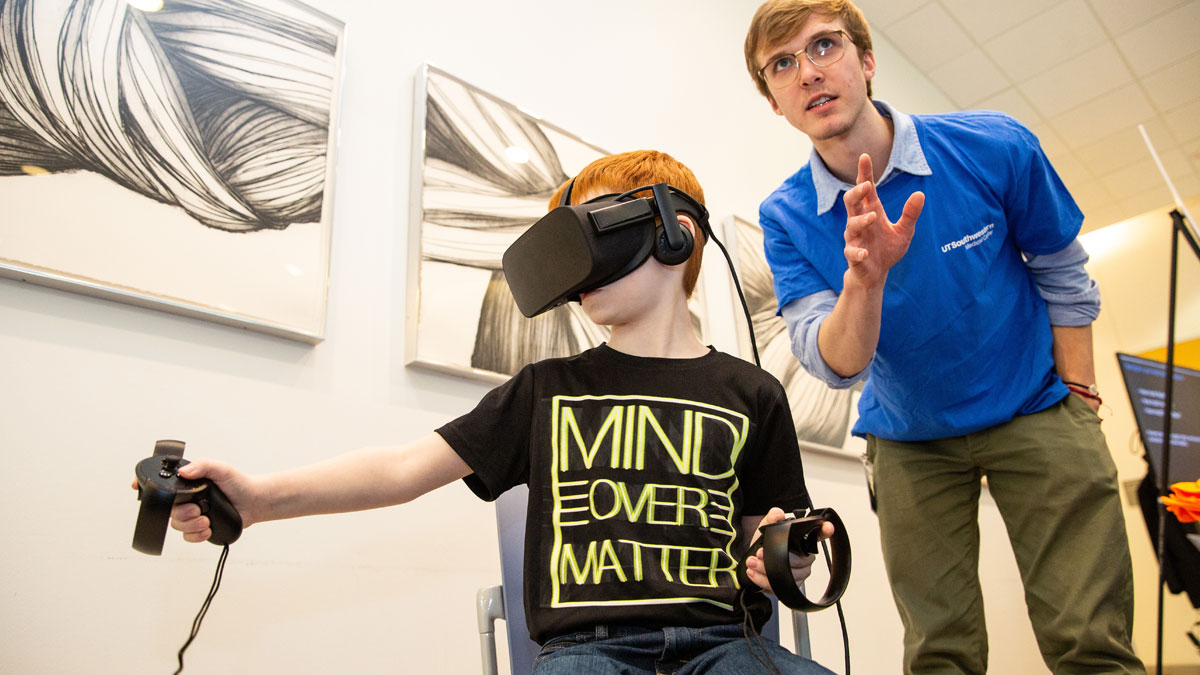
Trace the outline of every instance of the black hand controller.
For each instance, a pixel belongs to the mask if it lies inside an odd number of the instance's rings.
[[[829,507],[806,512],[798,511],[783,520],[760,528],[761,535],[746,553],[746,559],[755,554],[760,548],[764,550],[763,560],[766,574],[773,590],[779,601],[794,610],[810,612],[829,607],[839,600],[847,588],[851,569],[851,551],[848,537],[840,517]],[[818,553],[821,529],[824,522],[831,522],[835,528],[830,541],[832,552],[829,585],[821,599],[815,602],[808,599],[793,578],[788,554],[814,555]]]
[[[177,475],[178,468],[190,463],[182,458],[185,444],[181,441],[161,440],[156,443],[153,455],[139,462],[135,470],[141,503],[133,540],[133,548],[149,555],[161,555],[172,508],[175,504],[196,503],[209,519],[212,532],[210,542],[219,545],[231,544],[239,538],[243,528],[242,519],[226,495],[210,479],[189,480]]]

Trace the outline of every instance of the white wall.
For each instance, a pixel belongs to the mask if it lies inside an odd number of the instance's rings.
[[[129,545],[138,506],[129,485],[134,466],[160,437],[184,439],[192,456],[216,456],[252,472],[313,461],[360,445],[406,441],[469,409],[488,385],[407,369],[403,364],[412,78],[424,59],[613,151],[652,147],[668,151],[695,169],[717,222],[734,213],[753,219],[760,199],[807,158],[810,146],[758,97],[742,66],[741,41],[757,0],[572,3],[526,0],[513,6],[493,2],[421,3],[315,0],[312,4],[348,23],[327,340],[315,347],[59,291],[0,279],[0,446],[5,456],[0,491],[6,554],[0,564],[0,671],[13,673],[166,672],[210,584],[218,549],[170,538],[161,559],[135,553]],[[478,668],[473,593],[499,580],[493,510],[456,484],[404,508],[255,526],[233,547],[223,586],[188,657],[189,672],[256,673],[469,673]],[[898,672],[901,630],[879,559],[875,518],[868,511],[860,466],[841,458],[811,455],[806,464],[815,501],[838,508],[853,534],[856,567],[845,603],[856,672]],[[994,507],[985,499],[983,569],[995,672],[1028,673],[1042,669],[1024,613],[1015,567]],[[953,106],[881,39],[877,95],[911,111],[945,110]],[[718,257],[708,258],[718,346],[733,350],[733,323]],[[841,639],[833,612],[813,616],[813,638],[818,659],[841,670]]]

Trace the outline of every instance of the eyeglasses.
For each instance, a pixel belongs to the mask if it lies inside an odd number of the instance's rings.
[[[810,62],[819,67],[827,67],[839,61],[845,53],[845,42],[853,42],[843,30],[838,30],[816,36],[803,50],[791,54],[786,54],[775,57],[757,72],[770,89],[779,89],[794,83],[800,70],[799,55],[804,54]]]

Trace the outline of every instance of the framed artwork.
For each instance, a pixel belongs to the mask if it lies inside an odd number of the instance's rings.
[[[568,303],[529,320],[520,313],[504,279],[501,262],[505,249],[548,210],[548,200],[558,188],[590,162],[610,153],[528,112],[431,65],[425,63],[416,77],[409,246],[406,362],[414,366],[500,383],[530,362],[577,353],[606,341],[609,330],[591,323],[577,303]],[[693,298],[693,321],[702,337],[707,329],[701,289]]]
[[[736,216],[729,216],[724,224],[726,234],[734,239],[734,256],[749,311],[762,367],[780,380],[786,390],[800,447],[858,459],[865,453],[866,441],[851,435],[862,383],[847,389],[833,389],[805,371],[791,351],[790,337],[784,319],[776,315],[778,306],[773,285],[773,277],[764,254],[762,229],[758,224]],[[753,359],[749,334],[743,322],[738,322],[739,348],[744,358]],[[734,306],[737,316],[743,315],[740,307]],[[732,298],[738,304],[737,293],[734,288]]]
[[[323,340],[331,237],[332,185],[344,24],[292,0],[176,0],[139,10],[126,0],[0,0],[0,200],[6,212],[0,222],[0,275],[314,343]]]

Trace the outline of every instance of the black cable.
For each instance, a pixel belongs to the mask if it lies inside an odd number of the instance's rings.
[[[733,262],[727,249],[710,227],[708,233],[711,239],[715,242],[725,258],[745,317],[755,365],[762,368],[751,314]],[[753,629],[745,603],[745,588],[739,592],[739,599],[743,612],[743,633],[751,647],[751,651],[767,670],[774,673],[780,673],[778,667],[770,657],[760,635]],[[836,604],[842,631],[845,653],[846,675],[850,675],[850,666],[848,633],[840,600]],[[822,542],[828,567],[832,568],[831,558],[826,543]],[[755,645],[762,651],[765,662],[754,650]],[[811,498],[808,507],[812,508]],[[752,632],[755,639],[751,639]]]
[[[845,675],[850,675],[851,671],[850,656],[850,649],[848,637],[848,632],[843,609],[840,598],[835,603],[836,608],[842,633],[843,640],[845,671]],[[826,541],[821,541],[820,544],[828,567],[832,570],[832,564],[831,555]]]
[[[184,653],[197,636],[202,622],[220,586],[224,568],[229,552],[229,545],[225,544],[218,561],[213,583],[206,598],[193,622],[189,637],[178,652],[178,667],[173,675],[178,675],[183,671],[184,665],[183,661]]]
[[[750,648],[751,653],[767,671],[775,675],[783,675],[778,666],[773,660],[768,652],[764,641],[761,635],[753,625],[745,600],[746,588],[744,587],[738,591],[739,603],[743,612],[742,628],[744,637]],[[761,650],[761,657],[758,651]]]
[[[708,234],[717,245],[723,254],[726,260],[745,316],[754,359],[755,365],[761,368],[761,363],[757,346],[752,317],[731,257],[726,248],[715,234],[710,226]]]
[[[726,260],[745,316],[755,364],[761,368],[761,363],[756,340],[752,317],[733,262],[726,248],[710,227],[708,234],[721,251]],[[744,600],[745,588],[739,594],[739,599],[743,612],[743,632],[756,658],[770,671],[778,673],[778,667],[769,656],[758,632],[753,629]],[[850,652],[847,626],[842,605],[840,599],[835,603],[843,639],[845,675],[851,675]],[[827,543],[822,540],[821,545],[828,568],[832,569],[832,562]],[[762,650],[765,661],[754,652],[755,645]],[[757,641],[751,639],[751,632]],[[811,498],[808,507],[812,508]]]
[[[745,602],[745,587],[739,590],[739,600],[743,613],[743,634],[751,648],[751,652],[760,663],[770,672],[782,675],[778,667],[771,658],[760,634],[753,626]],[[756,341],[752,318],[733,262],[726,248],[710,226],[707,234],[717,245],[725,258],[746,319],[755,365],[761,369],[761,363]],[[762,657],[755,651],[755,647],[762,651]]]
[[[699,209],[703,220],[702,226],[706,236],[712,239],[717,245],[726,259],[738,296],[746,318],[755,365],[761,368],[761,364],[754,331],[752,317],[731,257],[726,248],[717,236],[711,224],[708,220],[708,213],[704,206],[690,196],[674,187],[668,185],[671,194],[679,197]],[[634,194],[652,189],[651,184],[632,189],[616,195],[610,194],[601,195],[587,201],[589,203],[603,199],[612,199],[616,201],[622,201]]]
[[[761,368],[761,364],[756,342],[752,318],[731,258],[726,248],[711,230],[710,235],[726,259],[746,318],[749,336],[756,365]],[[835,604],[842,634],[845,659],[845,675],[850,675],[851,671],[848,631],[840,598]],[[821,545],[828,567],[832,570],[832,561],[826,542],[822,541]],[[808,507],[812,509],[812,503],[810,498]],[[743,601],[743,610],[745,610],[744,599]]]

